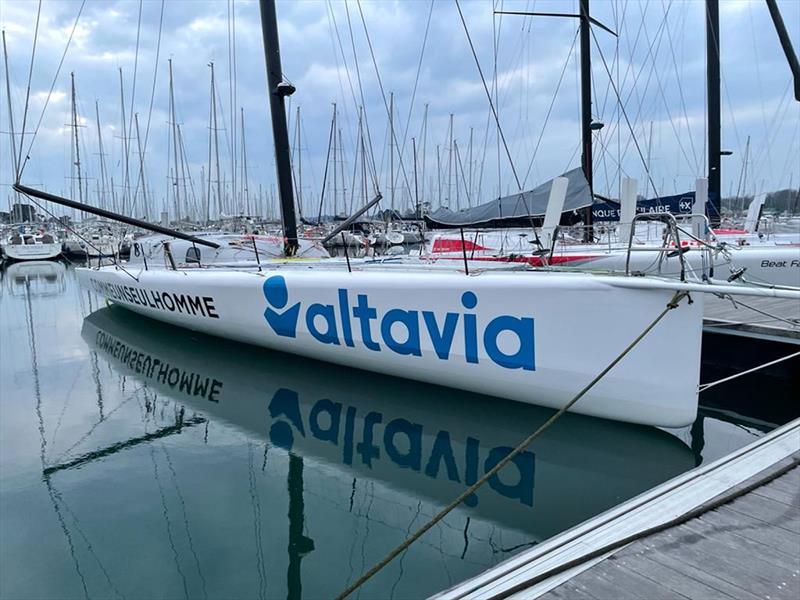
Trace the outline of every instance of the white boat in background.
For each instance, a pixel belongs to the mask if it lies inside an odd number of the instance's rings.
[[[119,241],[115,236],[111,234],[95,232],[84,236],[80,244],[87,258],[91,259],[104,258],[112,258],[118,256],[119,252]]]
[[[231,265],[256,265],[261,261],[284,257],[284,241],[281,236],[273,235],[238,234],[215,232],[193,232],[193,237],[217,244],[215,248],[162,234],[150,234],[139,237],[131,242],[129,263],[135,265],[143,265],[147,264],[148,268],[170,266],[170,255],[176,266]],[[326,258],[330,255],[318,242],[300,238],[297,258]]]
[[[622,193],[621,210],[628,220],[620,223],[608,223],[591,229],[593,242],[585,242],[585,231],[582,227],[562,228],[558,224],[568,183],[566,178],[557,178],[552,183],[547,215],[541,228],[530,228],[446,230],[431,234],[426,248],[427,256],[432,260],[505,262],[524,263],[539,267],[575,268],[585,270],[624,272],[680,278],[685,277],[701,281],[709,277],[731,281],[740,279],[758,285],[800,288],[800,243],[791,233],[769,237],[747,232],[755,229],[763,197],[754,201],[742,233],[725,230],[721,233],[710,230],[704,217],[688,216],[683,226],[666,213],[634,216],[636,181],[628,179],[623,185],[629,194]],[[673,252],[665,252],[664,243],[672,244]],[[670,237],[670,224],[675,233]],[[557,189],[558,179],[563,187]]]
[[[50,232],[14,231],[9,234],[3,244],[3,251],[7,259],[16,261],[43,260],[56,258],[62,253],[62,244]]]

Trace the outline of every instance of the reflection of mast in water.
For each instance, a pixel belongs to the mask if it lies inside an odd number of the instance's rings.
[[[254,463],[253,443],[248,443],[248,473],[249,493],[253,512],[254,532],[256,555],[256,566],[258,577],[259,587],[258,598],[262,599],[266,597],[267,583],[266,571],[264,561],[264,556],[261,526],[262,516],[260,499],[258,494]],[[266,464],[266,454],[265,452],[264,463],[264,467]]]
[[[100,375],[97,352],[92,351],[90,354],[90,359],[93,379],[95,383],[95,387],[97,396],[97,402],[99,413],[99,418],[102,422],[105,418],[104,414],[103,393],[102,385],[100,379]]]
[[[287,596],[290,600],[302,598],[301,566],[302,556],[314,550],[314,543],[312,539],[305,536],[303,532],[304,526],[303,473],[303,459],[299,456],[289,453],[288,485],[289,499],[289,543],[288,547],[289,557],[289,564],[287,574],[287,585],[288,591]]]
[[[35,402],[35,409],[40,437],[40,460],[44,471],[46,463],[46,449],[47,445],[42,409],[41,389],[38,368],[38,362],[33,311],[31,297],[30,281],[26,276],[25,281],[26,321],[31,359],[31,370],[33,377],[33,387]],[[58,499],[60,495],[55,491],[48,475],[44,475],[43,480],[48,491],[48,495],[52,503],[60,527],[65,537],[75,568],[83,589],[85,597],[89,598],[85,577],[80,567],[73,542],[60,508]]]

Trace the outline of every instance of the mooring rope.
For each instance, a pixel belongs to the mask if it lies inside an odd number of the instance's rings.
[[[507,455],[473,484],[467,488],[454,500],[433,517],[412,535],[394,549],[383,559],[362,575],[356,581],[337,596],[335,600],[342,600],[350,595],[385,567],[395,558],[407,549],[417,540],[496,474],[508,463],[524,450],[589,391],[641,341],[669,312],[677,307],[682,299],[689,296],[688,292],[680,291],[675,293],[662,312],[610,363],[564,406],[555,413],[543,424],[520,443]]]
[[[800,351],[798,351],[774,360],[724,378],[715,381],[700,385],[697,391],[702,392],[719,384],[727,382],[776,364],[789,360],[796,357],[800,357]]]

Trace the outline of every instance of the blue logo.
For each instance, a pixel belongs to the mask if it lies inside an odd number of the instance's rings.
[[[288,290],[283,276],[274,276],[267,279],[263,285],[263,293],[270,306],[264,311],[264,316],[268,323],[276,334],[283,337],[296,337],[296,329],[300,306],[299,302],[280,312],[273,309],[284,309],[288,302]]]
[[[297,391],[281,388],[275,392],[268,406],[269,415],[272,420],[269,432],[270,443],[287,451],[293,451],[296,434],[299,439],[326,443],[340,450],[342,463],[348,466],[357,465],[371,470],[377,463],[390,464],[400,469],[412,471],[435,480],[445,480],[470,486],[514,450],[508,446],[489,447],[476,438],[468,435],[460,444],[448,430],[427,427],[424,423],[410,421],[400,416],[394,418],[377,411],[359,414],[357,408],[325,398],[315,401],[304,417]],[[488,481],[488,486],[498,494],[527,506],[534,506],[535,454],[526,450],[515,456],[505,468],[502,480],[496,473]],[[480,500],[475,493],[463,500],[467,506],[474,507]]]
[[[375,307],[371,306],[367,294],[356,294],[353,305],[348,290],[341,288],[337,290],[337,304],[312,303],[304,310],[304,322],[309,334],[320,343],[355,347],[357,343],[374,352],[387,350],[400,355],[422,356],[423,338],[427,338],[437,358],[444,361],[449,361],[455,339],[463,342],[466,363],[479,364],[479,345],[496,365],[509,369],[535,371],[534,318],[499,315],[488,321],[480,332],[477,314],[469,312],[478,306],[478,297],[474,291],[464,291],[459,301],[466,312],[447,312],[441,315],[433,311],[422,311],[393,308],[380,315]],[[284,276],[274,275],[263,283],[263,293],[268,305],[264,313],[267,323],[277,336],[297,338],[297,326],[301,311],[301,303],[297,302],[289,306],[289,291]]]

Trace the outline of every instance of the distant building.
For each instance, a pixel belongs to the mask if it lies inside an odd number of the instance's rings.
[[[16,203],[12,205],[11,214],[11,222],[17,223],[22,222],[34,222],[36,219],[36,213],[34,207],[28,204]]]
[[[0,211],[0,223],[5,224],[10,223],[10,213],[4,211]]]

